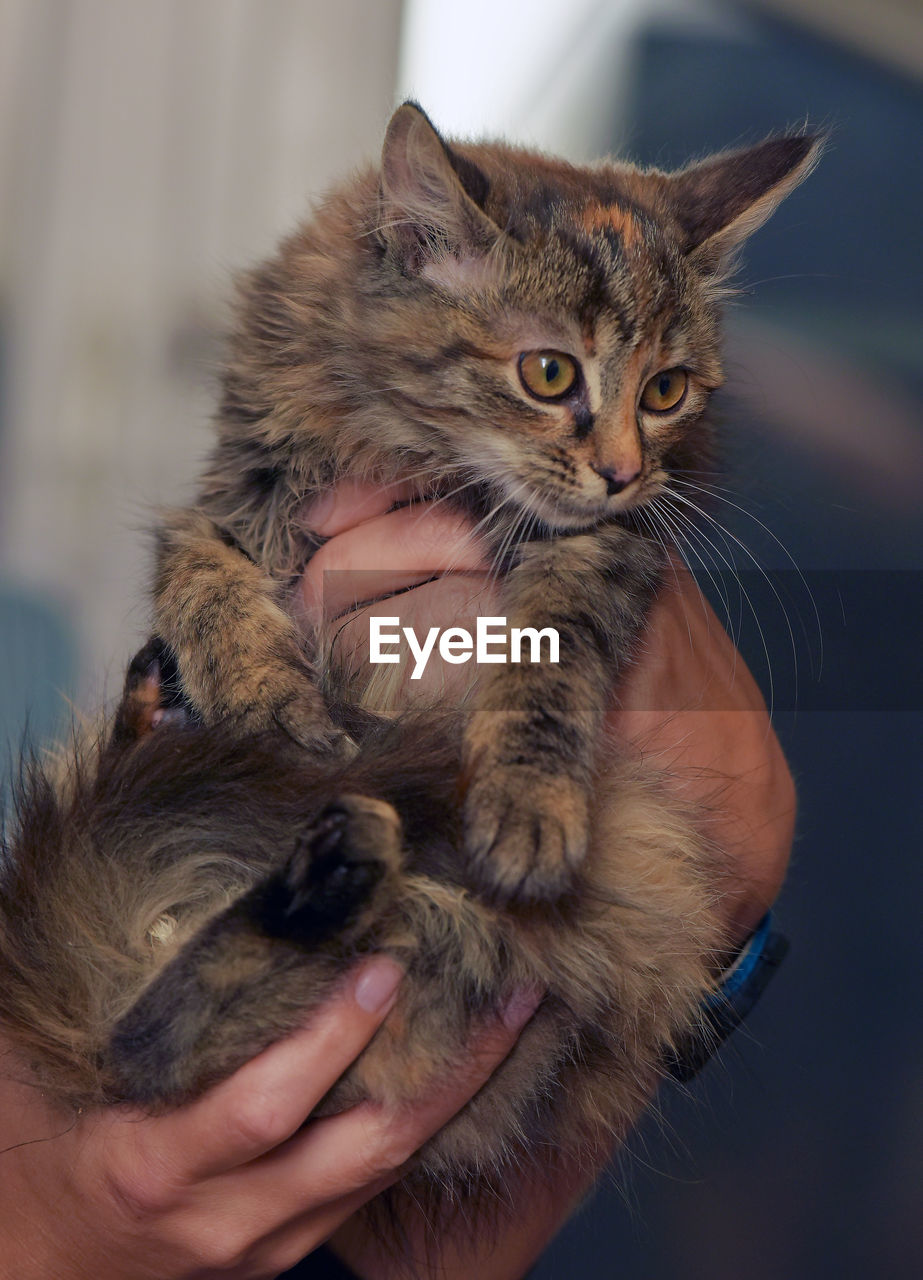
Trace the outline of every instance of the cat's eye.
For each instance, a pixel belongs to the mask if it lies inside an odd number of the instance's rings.
[[[578,364],[569,356],[561,352],[547,351],[527,352],[520,356],[519,365],[520,378],[524,387],[532,396],[544,400],[554,400],[562,398],[574,390],[579,382],[580,372]]]
[[[673,368],[654,375],[645,385],[641,398],[641,406],[650,412],[661,413],[677,409],[685,397],[688,386],[688,372],[682,368]]]

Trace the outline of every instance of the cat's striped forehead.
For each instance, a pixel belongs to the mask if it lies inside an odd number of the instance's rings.
[[[676,249],[676,236],[643,198],[641,175],[606,166],[595,170],[577,169],[565,163],[515,151],[483,150],[476,156],[485,173],[486,188],[482,194],[485,211],[511,240],[515,251],[505,260],[512,271],[507,283],[522,286],[537,304],[555,303],[577,315],[583,324],[589,324],[602,312],[614,312],[620,317],[623,329],[630,330],[644,317],[653,322],[660,311],[681,312],[690,281]]]
[[[542,310],[550,306],[576,320],[584,333],[592,333],[599,323],[613,323],[622,340],[632,341],[646,332],[681,323],[688,309],[689,276],[668,237],[648,213],[629,200],[586,200],[557,204],[547,226],[517,244],[508,282],[514,292],[521,292],[523,302]]]
[[[626,247],[636,247],[641,243],[642,234],[638,219],[638,214],[621,203],[606,204],[591,202],[579,213],[579,221],[588,233],[614,233]]]

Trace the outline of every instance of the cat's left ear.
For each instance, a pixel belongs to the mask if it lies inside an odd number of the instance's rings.
[[[423,111],[414,102],[405,102],[390,120],[383,147],[380,184],[381,196],[380,236],[403,271],[416,276],[429,264],[451,256],[462,258],[487,254],[503,233],[479,205],[487,193],[487,180],[476,165],[448,147]]]
[[[705,271],[722,273],[732,268],[738,251],[744,241],[768,219],[780,202],[806,178],[819,160],[825,138],[799,134],[769,139],[751,148],[717,155],[670,176],[667,180],[667,194],[674,216],[686,234],[686,252],[695,264]]]

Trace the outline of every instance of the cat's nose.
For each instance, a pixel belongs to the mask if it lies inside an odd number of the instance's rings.
[[[635,469],[629,468],[610,467],[591,464],[594,471],[606,481],[607,491],[607,496],[612,496],[621,492],[640,476],[641,470],[640,466]]]

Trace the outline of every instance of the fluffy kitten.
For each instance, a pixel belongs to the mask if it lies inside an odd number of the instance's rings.
[[[547,994],[509,1057],[458,1117],[426,1144],[404,1186],[433,1202],[502,1195],[507,1173],[552,1148],[575,1155],[605,1134],[622,1135],[687,1042],[701,1031],[701,1000],[712,989],[722,938],[714,905],[722,877],[687,811],[652,775],[609,750],[596,788],[589,852],[569,891],[554,904],[500,905],[478,894],[460,836],[454,777],[461,742],[457,717],[433,712],[385,722],[347,708],[336,719],[359,745],[354,759],[320,758],[272,731],[243,735],[231,721],[205,727],[172,707],[170,655],[153,641],[133,661],[114,726],[96,747],[82,748],[56,779],[35,765],[24,771],[16,795],[17,816],[0,865],[0,1028],[15,1050],[5,1068],[26,1071],[50,1098],[74,1109],[129,1102],[155,1111],[183,1103],[304,1022],[359,956],[385,949],[407,968],[399,999],[383,1028],[319,1108],[327,1115],[369,1097],[392,1104],[413,1102],[455,1070],[480,1020],[497,1015],[515,989],[537,987]]]
[[[407,1101],[452,1070],[479,1016],[495,1012],[519,984],[548,992],[512,1054],[465,1110],[421,1151],[411,1190],[502,1191],[506,1169],[554,1145],[570,1151],[632,1122],[670,1060],[697,1029],[723,943],[715,902],[722,876],[689,815],[651,774],[596,748],[610,690],[641,626],[660,571],[661,552],[635,517],[680,468],[699,465],[707,444],[707,395],[720,381],[716,303],[734,252],[814,163],[817,143],[799,134],[713,158],[672,176],[609,163],[587,170],[501,145],[445,144],[419,109],[407,103],[391,119],[380,167],[353,178],[244,283],[218,419],[218,441],[194,506],[171,515],[160,532],[153,641],[132,664],[115,724],[96,748],[78,752],[57,777],[26,769],[0,867],[0,1022],[24,1064],[52,1097],[74,1107],[128,1101],[159,1109],[193,1096],[304,1020],[357,956],[385,948],[405,962],[408,977],[387,1024],[323,1104],[332,1112],[361,1097]],[[559,629],[561,665],[487,667],[471,710],[385,722],[323,697],[313,657],[289,616],[289,592],[315,547],[299,518],[305,500],[344,476],[420,481],[476,517],[499,564],[504,611],[512,624]],[[347,733],[358,754],[332,750]]]
[[[315,664],[287,609],[287,593],[315,548],[299,516],[306,498],[348,475],[387,481],[411,477],[473,514],[502,574],[500,609],[511,626],[558,629],[561,663],[486,667],[465,725],[462,753],[465,846],[481,883],[499,899],[551,900],[568,885],[586,850],[594,753],[607,698],[644,620],[661,568],[661,549],[634,517],[684,467],[701,466],[708,439],[705,408],[721,377],[716,299],[736,249],[814,165],[818,142],[798,134],[716,157],[671,176],[612,163],[585,169],[502,145],[446,144],[417,106],[407,103],[396,112],[387,130],[380,169],[361,174],[325,200],[312,219],[244,280],[217,423],[218,441],[194,506],[169,518],[161,532],[155,592],[155,629],[176,657],[184,690],[207,724],[231,716],[248,729],[280,727],[309,748],[329,746],[336,737],[319,690]]]

